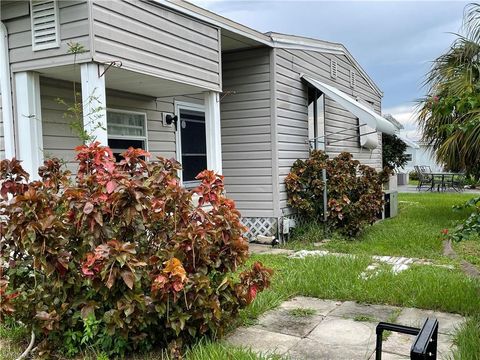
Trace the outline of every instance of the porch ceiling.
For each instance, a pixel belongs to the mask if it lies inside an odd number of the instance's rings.
[[[221,46],[223,51],[232,51],[250,48],[255,47],[264,46],[264,44],[247,37],[240,35],[226,29],[222,29]]]
[[[104,75],[107,89],[117,90],[136,94],[140,94],[155,97],[179,96],[189,94],[196,94],[207,90],[202,88],[189,85],[169,80],[130,71],[118,68],[111,67]],[[69,65],[49,68],[38,70],[41,76],[62,80],[81,82],[80,71],[80,65]]]

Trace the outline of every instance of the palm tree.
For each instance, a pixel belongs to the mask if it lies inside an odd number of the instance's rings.
[[[476,177],[480,176],[480,4],[470,4],[465,9],[462,35],[458,35],[449,50],[435,60],[431,69],[426,78],[427,94],[419,103],[419,116],[418,121],[423,134],[423,140],[432,145],[438,161],[445,164],[450,170],[465,170]]]

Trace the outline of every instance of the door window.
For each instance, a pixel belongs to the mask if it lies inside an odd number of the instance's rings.
[[[196,182],[195,178],[199,173],[207,168],[206,132],[205,125],[205,115],[204,111],[180,108],[178,125],[180,133],[181,162],[182,166],[182,180],[185,185]]]

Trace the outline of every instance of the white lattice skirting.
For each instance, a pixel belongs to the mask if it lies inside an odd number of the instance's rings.
[[[277,236],[278,230],[278,218],[254,217],[245,217],[241,219],[243,224],[249,229],[246,235],[249,241],[254,241],[258,235],[269,236]]]

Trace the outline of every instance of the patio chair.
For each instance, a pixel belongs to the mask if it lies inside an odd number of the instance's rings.
[[[415,170],[416,171],[418,175],[419,181],[417,188],[419,192],[423,186],[428,185],[429,185],[428,191],[433,189],[435,185],[434,178],[431,174],[431,172],[429,166],[414,166]]]
[[[457,174],[452,175],[451,181],[449,185],[455,190],[455,191],[460,192],[464,190],[465,181],[466,177],[465,174],[461,173]]]

